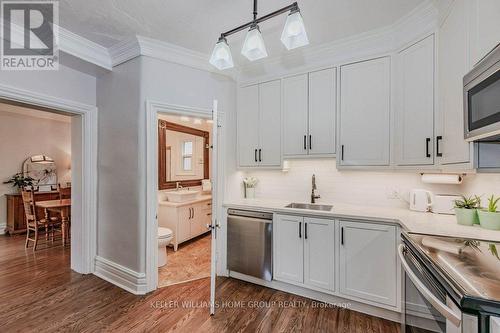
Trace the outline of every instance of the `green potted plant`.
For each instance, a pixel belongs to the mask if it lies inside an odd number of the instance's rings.
[[[479,219],[481,227],[492,230],[500,230],[500,212],[497,211],[499,200],[500,202],[500,197],[496,198],[493,194],[488,200],[488,205],[487,209],[478,210]]]
[[[480,197],[476,196],[469,196],[471,197],[462,196],[462,199],[454,201],[455,207],[455,211],[458,224],[471,226],[475,224],[479,224],[478,214],[477,212],[480,207],[481,202]]]
[[[18,173],[14,175],[10,178],[10,179],[4,182],[4,184],[12,184],[13,187],[17,187],[20,190],[26,187],[32,187],[34,184],[35,179],[29,176],[24,177],[23,173]]]

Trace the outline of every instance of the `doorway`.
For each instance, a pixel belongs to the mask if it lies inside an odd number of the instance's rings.
[[[212,192],[211,168],[213,155],[210,147],[212,143],[212,119],[201,116],[197,117],[182,115],[168,114],[163,112],[158,114],[158,247],[158,287],[164,287],[210,277],[211,247],[210,229],[212,210]]]
[[[203,120],[210,120],[214,116],[216,120],[219,113],[218,121],[215,121],[216,127],[213,122],[211,135],[217,138],[216,145],[212,141],[209,145],[212,157],[209,163],[212,200],[212,212],[210,230],[216,228],[216,219],[222,209],[220,203],[223,199],[224,179],[221,175],[223,174],[224,129],[224,114],[217,112],[216,101],[214,101],[214,113],[210,107],[205,109],[147,101],[146,105],[147,113],[147,121],[146,158],[148,162],[147,167],[146,180],[147,186],[146,195],[147,217],[146,233],[147,237],[146,252],[146,291],[152,291],[160,286],[158,270],[158,220],[160,216],[158,209],[159,174],[158,161],[159,156],[158,137],[158,114],[164,114]],[[210,245],[211,258],[215,258],[215,242],[218,248],[222,238],[215,238],[216,233],[212,230]],[[215,285],[215,279],[216,263],[214,259],[210,261],[211,276],[211,285]],[[167,249],[167,266],[169,258],[169,253]],[[176,183],[173,189],[178,188]],[[206,208],[206,214],[210,214]],[[189,208],[187,213],[189,219]]]
[[[71,156],[69,165],[63,166],[67,171],[71,171],[71,226],[68,231],[67,240],[71,239],[71,245],[68,250],[71,260],[71,269],[79,273],[86,274],[94,272],[94,264],[96,249],[96,205],[97,183],[96,178],[97,170],[96,166],[97,138],[97,107],[61,99],[16,88],[0,85],[0,102],[11,106],[39,110],[33,112],[44,112],[50,114],[66,115],[71,118]],[[62,182],[64,188],[69,184]],[[45,160],[51,156],[44,156]]]

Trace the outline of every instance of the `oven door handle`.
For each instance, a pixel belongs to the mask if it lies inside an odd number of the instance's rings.
[[[406,260],[403,252],[405,248],[403,244],[400,244],[398,248],[398,252],[402,265],[408,276],[415,286],[420,292],[425,299],[438,311],[446,318],[452,322],[456,327],[459,327],[461,323],[461,319],[454,311],[441,301],[420,281],[416,275],[411,269]]]

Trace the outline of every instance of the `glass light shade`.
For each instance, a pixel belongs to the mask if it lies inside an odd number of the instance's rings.
[[[267,53],[263,38],[259,29],[257,26],[251,28],[247,33],[241,52],[241,54],[251,61],[254,61],[263,58],[267,57]]]
[[[230,49],[225,39],[220,39],[217,43],[214,48],[209,62],[215,67],[219,69],[219,70],[223,70],[228,68],[232,68],[234,66],[232,57]]]
[[[303,46],[308,45],[309,43],[303,20],[301,15],[298,11],[288,15],[285,24],[281,37],[282,42],[288,50],[294,49]]]

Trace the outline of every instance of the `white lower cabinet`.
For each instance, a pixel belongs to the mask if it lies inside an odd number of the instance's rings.
[[[339,273],[340,278],[339,289],[340,294],[347,297],[353,297],[375,303],[396,307],[397,303],[398,273],[398,265],[396,249],[397,235],[395,226],[341,220],[339,224],[340,228]]]
[[[310,286],[332,291],[334,290],[334,249],[335,225],[334,220],[330,220],[304,217],[304,284]]]
[[[312,218],[297,216],[277,215],[275,219],[273,228],[274,250],[274,279],[285,282],[290,282],[328,291],[334,291],[334,247],[335,229],[334,220]]]
[[[273,225],[273,275],[274,280],[288,283],[350,299],[376,306],[398,311],[400,307],[398,287],[401,289],[399,264],[396,251],[397,243],[398,227],[389,225],[359,221],[353,221],[275,214]],[[335,278],[339,279],[337,284]]]
[[[290,282],[303,283],[303,248],[302,231],[303,217],[294,216],[276,215],[273,227],[273,237],[274,279],[286,282]]]

